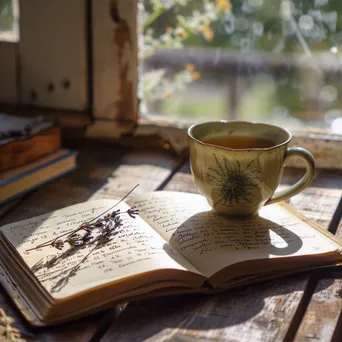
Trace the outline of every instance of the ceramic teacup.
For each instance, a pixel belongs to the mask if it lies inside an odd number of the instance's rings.
[[[309,185],[313,178],[315,170],[315,162],[311,153],[301,147],[288,147],[292,135],[285,129],[272,125],[239,121],[213,121],[198,124],[191,126],[188,131],[191,170],[200,193],[205,196],[208,202],[214,210],[220,213],[239,216],[256,214],[261,207],[290,198],[300,192]],[[285,163],[292,158],[301,158],[306,164],[306,173],[300,180],[288,189],[274,193],[280,182]]]

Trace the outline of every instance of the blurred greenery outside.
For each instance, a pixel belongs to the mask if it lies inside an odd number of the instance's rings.
[[[170,28],[184,28],[186,36],[178,47],[180,57],[183,49],[211,49],[215,51],[245,55],[258,54],[302,59],[320,56],[326,54],[333,57],[341,68],[328,76],[319,70],[307,73],[301,69],[291,75],[285,72],[278,75],[273,74],[263,66],[263,70],[253,70],[241,77],[244,90],[240,95],[234,118],[252,120],[269,121],[273,119],[287,123],[291,119],[294,125],[300,123],[304,126],[308,123],[313,126],[329,126],[331,119],[342,117],[341,102],[342,85],[340,79],[342,68],[339,50],[342,44],[342,0],[233,0],[229,1],[207,0],[144,0],[142,9],[142,38],[144,44],[150,35],[156,42]],[[196,69],[202,76],[172,91],[173,75],[180,73],[181,69],[169,68],[164,72],[163,79],[169,79],[170,90],[165,92],[165,96],[151,96],[151,88],[143,89],[145,112],[173,117],[214,119],[230,119],[229,86],[228,80],[229,72],[205,69]],[[213,33],[211,39],[206,39],[205,32],[189,27],[188,23],[196,17],[204,16],[209,7],[217,6],[225,2],[231,4],[231,9],[219,14],[215,20],[204,22]],[[156,43],[155,54],[162,50],[175,48]],[[147,76],[157,70],[143,69],[143,78]],[[149,54],[140,58],[148,61]],[[155,82],[156,89],[163,83]],[[189,61],[184,60],[184,69]]]
[[[12,0],[0,0],[0,31],[9,31],[13,29],[13,15]]]

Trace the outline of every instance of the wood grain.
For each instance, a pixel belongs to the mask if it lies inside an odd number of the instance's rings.
[[[132,342],[143,341],[155,342],[168,341],[227,341],[254,342],[281,341],[287,329],[287,323],[294,315],[299,301],[307,283],[305,277],[274,281],[267,285],[261,284],[212,296],[181,296],[157,299],[131,304],[117,321],[102,338],[100,342],[119,341],[128,341]]]
[[[112,325],[100,342],[107,342],[116,340],[125,341],[195,341],[199,340],[208,341],[282,341],[286,339],[291,339],[300,321],[304,295],[309,283],[309,275],[303,275],[268,282],[214,296],[177,296],[169,298],[162,298],[147,302],[131,303],[116,323]],[[333,213],[336,208],[335,195],[322,186],[329,186],[324,174],[319,173],[315,181],[316,187],[307,189],[308,193],[292,200],[292,204],[312,219],[318,221],[327,229]],[[190,172],[188,163],[185,163],[166,185],[164,190],[198,192]],[[293,183],[295,176],[287,169],[284,182]],[[315,203],[319,198],[319,204],[312,208],[312,193],[316,194]]]
[[[335,213],[334,217],[336,226],[336,236],[342,240],[342,194],[340,199],[339,206]]]
[[[112,120],[134,121],[136,123],[138,116],[138,109],[137,86],[138,82],[137,55],[137,9],[136,0],[91,0],[92,6],[92,34],[93,54],[92,58],[93,62],[93,101],[94,115],[96,119],[106,118]]]
[[[323,279],[318,282],[315,292],[309,304],[295,337],[295,341],[341,341],[342,337],[342,331],[335,329],[341,325],[342,295],[342,279]],[[342,225],[341,221],[342,211],[342,200],[341,195],[342,181],[342,177],[338,177],[341,173],[326,175],[325,179],[326,183],[325,185],[330,187],[330,193],[334,192],[335,196],[331,201],[335,203],[339,200],[338,205],[334,214],[332,222],[330,224],[329,230],[336,232],[337,237],[342,238]],[[332,277],[341,277],[342,273],[340,268],[336,268],[330,272]]]
[[[166,155],[147,152],[138,154],[113,147],[107,144],[97,143],[86,143],[79,147],[80,153],[78,163],[78,169],[74,172],[40,188],[25,198],[18,207],[14,208],[6,215],[0,219],[0,226],[6,223],[24,219],[44,213],[69,205],[102,197],[119,198],[125,194],[137,183],[141,184],[134,194],[155,190],[167,179],[178,165],[179,161]],[[96,335],[100,335],[107,325],[108,317],[113,317],[113,310],[92,317],[55,328],[34,331],[24,323],[19,314],[12,306],[6,296],[0,288],[0,305],[10,309],[10,315],[14,316],[22,330],[35,341],[88,341]]]
[[[91,337],[95,334],[99,326],[104,324],[106,320],[106,314],[108,317],[109,312],[96,315],[84,320],[74,322],[60,326],[54,327],[47,329],[33,329],[27,324],[13,305],[9,297],[4,292],[3,288],[0,286],[0,306],[5,310],[6,314],[14,318],[16,323],[13,325],[19,329],[23,337],[29,342],[41,342],[56,341],[64,342],[85,341],[89,341]]]
[[[294,340],[298,342],[319,341],[332,341],[335,331],[335,330],[338,325],[342,308],[342,279],[321,279],[318,284],[314,294],[304,316],[303,320],[297,333]]]
[[[92,173],[92,177],[100,179],[107,179],[106,183],[93,194],[90,199],[107,198],[119,198],[125,195],[127,191],[139,183],[139,187],[135,190],[134,194],[141,194],[155,190],[171,175],[171,171],[177,167],[181,160],[171,158],[170,156],[160,153],[153,153],[146,151],[144,152],[132,152],[125,155],[120,164],[114,172],[112,172],[105,168],[99,168]]]

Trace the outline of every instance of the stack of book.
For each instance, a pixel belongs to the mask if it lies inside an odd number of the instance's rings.
[[[46,122],[39,118],[33,119],[13,116],[5,114],[0,114],[0,206],[1,206],[37,187],[62,175],[72,170],[76,167],[76,152],[61,148],[61,140],[60,129],[52,122]]]

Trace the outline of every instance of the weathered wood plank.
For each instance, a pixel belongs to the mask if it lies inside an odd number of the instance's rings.
[[[103,197],[119,198],[125,194],[136,184],[140,182],[140,186],[136,189],[135,194],[154,190],[167,179],[180,162],[167,155],[147,152],[136,153],[114,147],[106,144],[96,143],[86,143],[78,148],[80,152],[78,163],[78,169],[74,172],[40,188],[26,197],[17,208],[12,209],[9,213],[0,219],[0,226],[6,223],[34,216],[80,202]],[[113,312],[97,315],[90,318],[54,328],[34,331],[24,323],[18,313],[13,308],[2,289],[0,289],[0,305],[10,310],[8,314],[13,315],[18,322],[21,329],[28,334],[33,334],[32,341],[88,341],[96,334],[100,334],[105,327],[107,319],[112,316]]]
[[[137,80],[138,76],[137,63],[137,7],[136,0],[92,0],[92,15],[93,29],[92,33],[93,55],[93,87],[94,97],[93,101],[94,115],[97,119],[103,118],[137,122],[138,116]],[[103,123],[105,127],[108,121]]]
[[[115,340],[126,341],[140,341],[144,340],[153,341],[193,341],[197,340],[214,341],[222,340],[237,341],[282,341],[289,336],[289,329],[295,330],[299,322],[303,296],[309,281],[309,276],[295,276],[281,280],[277,280],[240,289],[214,296],[181,296],[169,298],[162,298],[146,302],[131,303],[121,317],[105,334],[101,342],[107,342]],[[293,200],[293,205],[313,219],[320,222],[327,229],[334,210],[334,204],[330,206],[331,193],[326,191],[323,185],[328,185],[319,174],[314,184],[322,186],[322,188],[308,188],[309,194]],[[165,186],[164,190],[198,192],[189,170],[189,166],[186,162],[182,167]],[[311,211],[311,193],[316,193],[321,202]],[[294,180],[291,170],[287,170],[284,181],[292,184]],[[321,215],[326,211],[326,215]]]
[[[337,237],[341,239],[342,239],[342,195],[341,197],[338,209],[335,213],[335,218],[334,216],[337,225],[336,234]]]
[[[81,321],[81,320],[68,324],[47,329],[41,329],[33,330],[22,318],[19,312],[14,307],[9,297],[4,293],[4,289],[0,286],[0,306],[5,310],[6,314],[14,318],[15,322],[14,326],[19,329],[23,337],[29,342],[38,342],[59,341],[63,342],[84,341],[89,341],[91,337],[95,334],[98,328],[106,319],[105,313],[94,315],[89,319]]]
[[[101,342],[118,341],[147,341],[151,342],[158,341],[229,341],[252,342],[280,341],[286,332],[287,325],[285,324],[295,313],[298,301],[305,289],[306,283],[305,277],[299,277],[294,279],[290,278],[285,280],[271,282],[268,286],[260,284],[214,296],[182,296],[156,299],[129,305],[123,314],[104,336]]]
[[[11,201],[6,204],[2,205],[0,208],[0,218],[4,216],[7,213],[18,205],[19,205],[20,201],[24,198],[24,196],[20,196],[20,197]]]
[[[90,199],[107,198],[119,198],[125,195],[129,189],[139,183],[139,187],[135,190],[134,194],[142,194],[157,189],[165,179],[171,175],[171,171],[180,163],[180,160],[174,159],[167,155],[143,151],[139,152],[133,152],[125,155],[117,169],[108,175],[108,169],[102,168],[95,171],[92,175],[92,177],[100,179],[107,178],[106,184],[95,192]]]
[[[190,170],[190,164],[187,162],[182,165],[182,166],[178,172],[173,176],[171,181],[165,186],[164,190],[169,191],[181,191],[193,193],[198,193],[198,190]]]
[[[296,335],[294,340],[298,342],[303,341],[303,342],[314,341],[331,341],[334,335],[335,329],[339,321],[342,308],[342,299],[341,295],[342,291],[342,279],[324,279],[319,281],[314,294],[304,316],[303,320]]]
[[[340,326],[340,322],[342,307],[342,301],[341,297],[342,289],[342,279],[324,279],[318,282],[317,286],[295,337],[295,341],[314,341],[318,340],[323,341],[340,341],[342,337],[342,333],[341,329],[336,329]],[[336,200],[340,199],[339,203],[329,227],[331,231],[336,232],[337,237],[342,238],[342,223],[340,222],[342,214],[342,202],[341,193],[342,177],[337,179],[331,176],[325,178],[330,187],[337,192]],[[335,270],[332,275],[333,276],[340,277],[342,273],[340,269]]]

